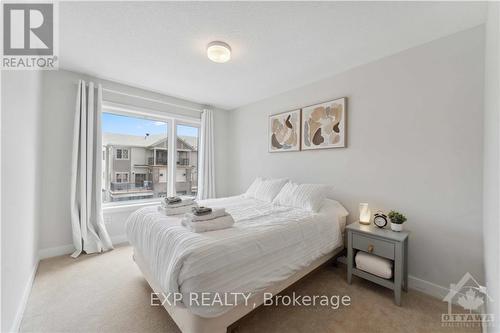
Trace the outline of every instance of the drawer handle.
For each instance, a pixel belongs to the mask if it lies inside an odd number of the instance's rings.
[[[372,253],[374,249],[374,246],[370,244],[368,247],[368,253]]]

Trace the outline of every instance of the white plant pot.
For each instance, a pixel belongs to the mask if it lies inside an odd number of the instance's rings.
[[[403,224],[396,224],[391,222],[391,229],[394,231],[399,232],[403,230]]]

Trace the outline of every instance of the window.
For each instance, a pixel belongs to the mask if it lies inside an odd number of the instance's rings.
[[[128,160],[129,158],[129,149],[119,148],[117,148],[116,151],[116,157],[114,157],[118,160]]]
[[[144,185],[147,180],[147,174],[145,173],[136,173],[135,176],[134,182],[136,186],[136,187],[140,187],[144,186]]]
[[[103,185],[103,202],[127,201],[152,199],[164,196],[167,191],[167,175],[166,160],[167,145],[168,123],[164,121],[107,113],[102,113],[102,141],[104,154],[103,169],[104,176]],[[160,174],[166,175],[160,178]]]
[[[115,182],[120,183],[128,183],[129,174],[126,172],[118,172],[116,173],[115,174]]]
[[[182,125],[180,124],[176,126],[177,139],[176,148],[176,164],[175,183],[176,193],[179,195],[196,196],[197,192],[198,170],[198,139],[199,128],[194,126]]]
[[[173,118],[159,118],[155,115],[147,116],[138,116],[131,111],[118,110],[118,113],[102,112],[103,173],[102,196],[104,203],[119,201],[134,201],[148,199],[152,200],[167,196],[180,195],[195,196],[197,192],[198,170],[198,145],[199,123],[195,121],[183,121]],[[170,151],[170,141],[176,142]]]

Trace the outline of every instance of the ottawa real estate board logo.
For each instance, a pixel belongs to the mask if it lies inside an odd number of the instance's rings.
[[[455,284],[450,284],[450,292],[444,297],[443,301],[448,303],[448,312],[442,314],[442,326],[449,327],[488,327],[493,326],[495,318],[493,314],[487,313],[486,306],[494,301],[490,296],[486,288],[478,283],[478,281],[468,272]],[[455,304],[464,310],[458,311],[453,309]]]
[[[52,3],[6,3],[2,3],[3,31],[2,55],[1,64],[1,69],[24,70],[52,70],[58,68],[58,31],[57,2]]]

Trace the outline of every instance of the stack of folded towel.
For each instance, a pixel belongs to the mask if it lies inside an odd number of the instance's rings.
[[[234,224],[234,220],[232,216],[226,212],[224,208],[214,209],[204,207],[194,208],[192,213],[185,214],[184,218],[182,220],[182,224],[190,230],[199,233],[229,228]]]
[[[190,198],[185,198],[183,199],[179,197],[168,197],[163,199],[161,203],[157,210],[164,212],[167,216],[179,215],[191,212],[193,208],[198,207],[194,199]]]

